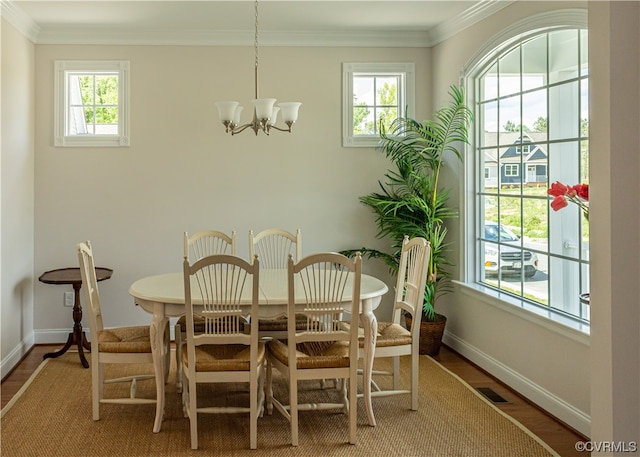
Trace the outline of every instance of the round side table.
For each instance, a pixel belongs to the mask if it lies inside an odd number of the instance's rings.
[[[48,284],[59,284],[72,285],[74,290],[74,304],[72,313],[74,322],[73,331],[69,333],[67,341],[60,351],[44,354],[43,359],[58,357],[63,354],[73,345],[77,345],[80,360],[84,368],[89,368],[89,364],[87,361],[83,351],[83,347],[90,351],[91,347],[82,328],[82,309],[80,299],[80,291],[82,284],[82,280],[80,268],[63,268],[45,272],[39,277],[39,281]],[[97,281],[107,280],[112,276],[113,270],[108,268],[95,267]]]

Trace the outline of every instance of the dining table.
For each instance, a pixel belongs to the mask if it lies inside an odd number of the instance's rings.
[[[164,414],[165,396],[165,385],[168,373],[167,334],[166,329],[170,317],[177,317],[185,314],[184,274],[180,271],[144,277],[136,281],[130,286],[129,293],[134,298],[134,303],[152,315],[150,334],[158,401],[153,431],[157,434],[160,430]],[[379,279],[362,273],[360,294],[359,313],[360,323],[363,329],[364,344],[363,353],[363,397],[369,425],[376,426],[371,400],[371,382],[378,324],[374,311],[379,305],[383,296],[388,290],[387,285]],[[266,269],[260,271],[259,286],[259,305],[261,319],[277,318],[286,315],[288,300],[288,277],[286,269]],[[295,301],[302,311],[304,296],[296,296]],[[192,281],[192,290],[197,291],[197,285]],[[249,300],[246,304],[248,315],[250,308]],[[351,293],[344,293],[345,297],[350,297]],[[345,310],[350,305],[345,302]]]

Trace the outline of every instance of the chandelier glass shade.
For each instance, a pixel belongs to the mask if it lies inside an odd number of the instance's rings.
[[[255,97],[252,101],[253,107],[253,120],[249,123],[241,124],[241,115],[244,108],[236,101],[219,101],[215,103],[221,121],[225,128],[226,133],[234,135],[240,133],[249,128],[254,131],[256,135],[261,131],[268,135],[272,129],[285,132],[291,132],[293,124],[297,121],[300,102],[282,102],[275,106],[276,99],[272,98],[259,98],[258,83],[259,68],[258,49],[258,0],[255,0],[255,39],[254,43],[255,59],[255,70],[254,74],[255,88]],[[279,112],[283,120],[287,127],[279,127],[275,125]]]

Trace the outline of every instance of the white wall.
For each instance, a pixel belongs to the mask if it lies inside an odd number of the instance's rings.
[[[446,343],[535,402],[542,407],[587,436],[590,430],[589,336],[579,331],[565,329],[533,314],[507,305],[503,306],[470,288],[460,286],[438,305],[439,310],[448,316]],[[433,48],[433,99],[436,106],[443,103],[449,85],[459,83],[461,75],[467,66],[494,36],[502,34],[518,21],[551,10],[586,7],[584,2],[516,2]],[[455,277],[464,278],[464,224],[473,224],[473,219],[464,217],[464,198],[473,198],[473,193],[464,195],[464,166],[450,160],[451,167],[445,177],[447,184],[455,189],[452,199],[458,202],[463,215],[458,224],[452,224],[449,233],[454,246],[453,253],[458,265]]]
[[[377,182],[390,165],[384,155],[372,148],[342,148],[341,143],[341,62],[399,61],[416,63],[418,111],[423,116],[430,107],[428,95],[429,50],[415,49],[260,47],[260,95],[303,102],[294,132],[255,136],[251,129],[234,137],[225,134],[213,102],[235,98],[247,106],[253,96],[253,47],[112,46],[65,46],[37,45],[36,50],[36,194],[35,273],[76,264],[75,245],[86,238],[93,242],[97,265],[114,268],[113,278],[100,284],[106,326],[149,323],[150,316],[134,306],[127,288],[139,277],[182,269],[182,231],[193,232],[207,228],[238,232],[238,255],[247,256],[248,231],[276,227],[302,230],[304,253],[368,246],[385,247],[376,240],[372,213],[358,201],[358,197],[377,189]],[[53,148],[53,61],[61,59],[112,59],[131,61],[131,146],[127,148]],[[72,323],[70,308],[63,308],[62,293],[72,287],[35,284],[36,342],[64,341]],[[386,266],[367,260],[365,269],[389,281]],[[390,294],[386,294],[382,316],[389,315]]]
[[[604,64],[590,69],[592,93],[590,102],[591,124],[598,127],[591,129],[591,215],[592,263],[591,267],[592,303],[591,410],[597,412],[592,419],[592,439],[604,442],[637,442],[640,435],[640,208],[640,185],[638,181],[640,166],[640,5],[636,2],[592,2],[589,7],[589,26],[598,40],[590,40],[590,58]],[[594,452],[593,455],[611,455],[611,452]],[[631,455],[620,452],[614,455]]]
[[[34,46],[3,19],[0,23],[1,34],[0,69],[1,84],[0,88],[1,114],[0,195],[1,199],[0,214],[0,291],[1,375],[5,375],[33,343],[34,224],[34,90]]]

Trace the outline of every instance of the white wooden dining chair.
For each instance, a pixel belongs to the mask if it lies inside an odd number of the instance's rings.
[[[268,343],[267,360],[267,410],[270,415],[274,407],[290,422],[292,446],[298,446],[298,429],[299,411],[310,411],[332,409],[340,409],[348,414],[348,442],[354,445],[356,441],[358,336],[357,324],[345,326],[344,322],[350,323],[352,318],[357,322],[359,314],[361,271],[361,257],[358,253],[354,261],[338,253],[319,253],[303,258],[296,264],[291,257],[288,264],[288,336],[286,341],[273,340]],[[311,379],[337,379],[341,381],[339,390],[332,389],[324,392],[339,395],[338,402],[298,404],[298,382]],[[289,384],[289,400],[278,399],[273,396],[273,368],[284,374]],[[304,301],[305,329],[299,329],[294,320],[296,312],[296,302]]]
[[[393,357],[393,366],[391,371],[374,370],[373,375],[392,376],[392,388],[383,390],[373,381],[371,396],[376,397],[401,394],[411,394],[411,410],[418,410],[419,341],[420,325],[430,254],[430,245],[425,238],[417,237],[410,240],[405,235],[402,245],[391,322],[378,322],[378,331],[375,349],[375,359]],[[400,389],[400,356],[411,355],[411,379],[409,389]],[[401,323],[404,312],[412,317],[412,324],[410,330],[403,327]],[[360,339],[359,357],[364,357],[364,340]]]
[[[136,398],[137,382],[148,379],[155,379],[155,375],[149,373],[118,378],[105,379],[104,364],[130,364],[134,365],[147,364],[151,370],[153,361],[149,326],[139,326],[108,328],[104,328],[100,299],[95,271],[95,265],[91,243],[88,241],[77,244],[77,253],[82,280],[85,302],[91,337],[91,353],[92,415],[95,421],[100,420],[100,405],[108,403],[133,404],[158,404],[158,398]],[[104,384],[126,382],[130,382],[129,396],[122,398],[104,398]],[[156,385],[164,380],[156,380]],[[165,338],[168,344],[170,339]]]
[[[257,326],[247,324],[242,307],[250,303],[251,313],[257,316],[259,301],[259,262],[256,256],[251,264],[236,256],[222,254],[205,257],[190,265],[188,258],[184,259],[184,279],[187,343],[182,348],[183,375],[185,380],[182,396],[185,415],[190,419],[191,449],[198,449],[198,424],[197,417],[199,413],[249,413],[250,427],[250,449],[257,449],[257,418],[262,414],[264,401],[265,344],[259,341]],[[204,383],[248,383],[250,403],[246,406],[218,406],[198,404],[198,385]],[[196,333],[194,327],[194,318],[197,314],[203,319],[202,332]]]
[[[232,231],[230,235],[220,231],[210,230],[204,230],[189,236],[188,232],[184,232],[183,236],[184,252],[184,256],[193,262],[210,255],[219,254],[227,254],[236,255],[236,232]],[[181,316],[177,321],[174,328],[176,346],[177,388],[178,393],[182,392],[182,346],[186,341],[186,320],[185,316]],[[197,318],[195,324],[197,332],[201,330],[202,324],[201,320]]]
[[[255,235],[251,229],[249,232],[249,250],[250,258],[257,254],[261,261],[261,268],[266,269],[281,269],[286,270],[289,256],[292,255],[295,263],[302,258],[302,247],[301,232],[298,228],[295,234],[279,228],[270,228],[262,231]],[[261,336],[280,339],[286,338],[287,330],[287,317],[285,315],[272,318],[258,320],[259,327]],[[304,328],[306,317],[298,315],[297,317],[299,328]]]

